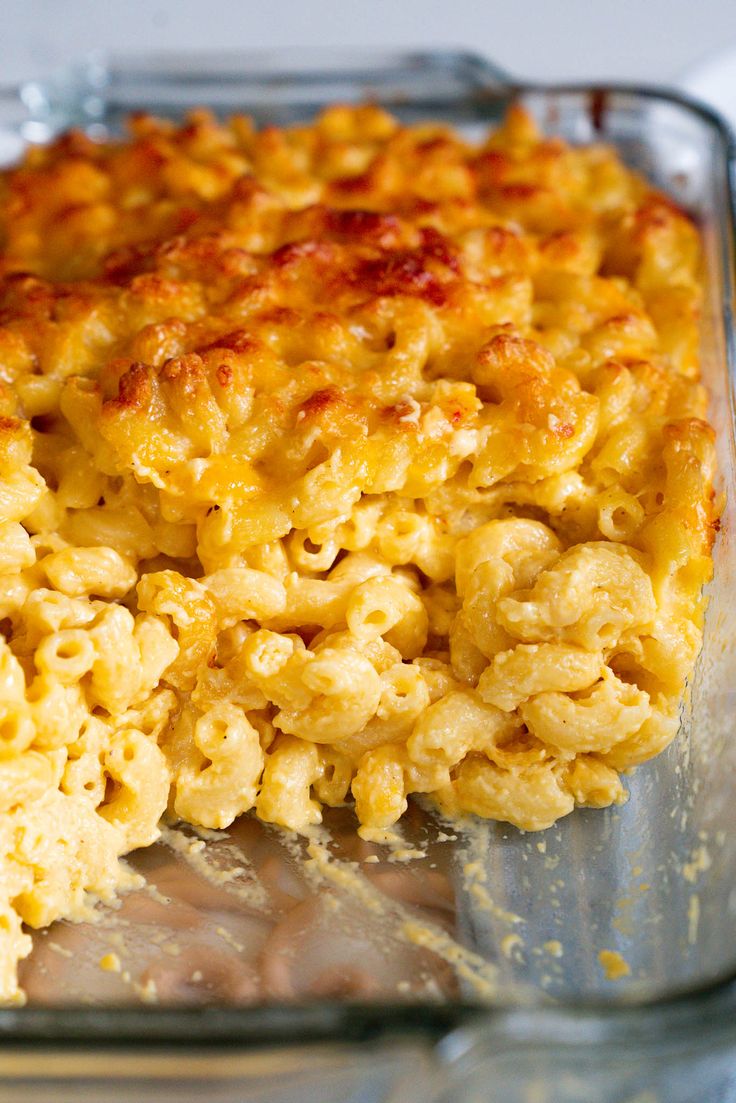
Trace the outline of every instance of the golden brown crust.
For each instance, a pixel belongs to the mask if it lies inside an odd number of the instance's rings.
[[[186,494],[193,524],[218,501],[194,491],[180,464],[230,451],[258,469],[266,499],[272,492],[273,465],[281,454],[292,489],[315,464],[317,441],[324,461],[338,448],[364,493],[382,485],[374,469],[387,432],[406,442],[419,430],[409,398],[436,418],[427,455],[446,453],[435,477],[411,480],[416,446],[408,445],[405,491],[427,493],[458,468],[446,455],[454,427],[480,428],[485,442],[471,460],[470,487],[525,477],[532,482],[592,461],[593,438],[601,439],[598,407],[610,392],[629,390],[626,406],[660,418],[665,441],[682,409],[699,405],[684,381],[696,376],[697,235],[684,211],[632,175],[603,147],[575,151],[558,139],[542,139],[518,108],[480,150],[444,126],[402,127],[379,109],[336,107],[310,127],[256,131],[245,118],[221,125],[205,112],[195,112],[181,128],[142,115],[131,120],[128,142],[99,144],[75,132],[30,153],[25,163],[4,176],[0,206],[4,274],[0,287],[0,348],[4,378],[39,370],[73,393],[75,375],[99,380],[98,429],[121,468],[173,495]],[[714,523],[707,503],[688,515],[706,541]],[[472,382],[482,407],[470,408],[461,380]],[[677,446],[698,456],[698,441],[691,434]],[[446,417],[447,402],[466,408]]]

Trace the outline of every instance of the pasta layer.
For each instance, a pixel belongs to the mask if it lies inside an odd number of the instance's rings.
[[[222,124],[198,111],[181,126],[138,116],[125,141],[100,143],[70,132],[0,178],[0,998],[20,1000],[14,964],[30,947],[21,925],[41,926],[115,890],[121,854],[155,841],[164,814],[218,830],[251,809],[263,820],[298,830],[320,821],[322,807],[353,800],[362,831],[389,829],[414,793],[426,794],[449,814],[469,812],[540,831],[580,805],[601,807],[626,798],[620,774],[660,751],[675,735],[682,692],[700,646],[704,583],[711,574],[713,442],[698,365],[699,239],[688,217],[602,146],[575,148],[542,136],[520,108],[478,144],[435,122],[407,127],[376,107],[335,107],[305,126],[257,131],[245,117]]]

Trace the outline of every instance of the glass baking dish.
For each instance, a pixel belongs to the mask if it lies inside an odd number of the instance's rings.
[[[492,1101],[499,1103],[680,1103],[736,1100],[736,743],[732,713],[736,698],[734,500],[736,481],[732,384],[736,358],[733,333],[735,156],[732,136],[715,114],[673,93],[633,87],[552,87],[515,84],[484,59],[463,53],[395,54],[292,54],[92,59],[59,77],[0,91],[0,161],[12,162],[28,142],[42,142],[71,125],[98,136],[116,132],[133,109],[177,118],[194,105],[253,115],[259,124],[303,121],[329,101],[380,101],[405,120],[442,119],[474,136],[498,119],[513,98],[527,105],[545,130],[577,143],[605,141],[691,212],[704,232],[706,301],[702,325],[702,369],[711,394],[725,504],[701,654],[676,743],[628,779],[632,799],[621,808],[577,812],[540,836],[496,824],[449,827],[417,808],[406,828],[404,855],[357,841],[349,814],[335,814],[311,847],[247,820],[207,840],[170,828],[163,842],[132,861],[147,885],[81,928],[62,923],[40,935],[23,977],[31,995],[27,1008],[0,1010],[0,1103],[25,1099],[228,1101]],[[270,945],[271,999],[264,1001],[250,973],[249,945],[260,953]],[[181,960],[216,978],[204,1000],[181,975]],[[275,938],[272,920],[287,898],[305,910]],[[600,966],[602,949],[626,964],[617,980]],[[330,962],[311,968],[326,946]]]

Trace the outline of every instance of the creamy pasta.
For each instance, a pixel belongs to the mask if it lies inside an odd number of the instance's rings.
[[[704,584],[711,574],[713,443],[698,366],[699,236],[686,215],[603,146],[576,148],[540,135],[520,108],[477,145],[436,122],[406,127],[378,108],[337,106],[309,125],[258,130],[244,117],[222,124],[197,111],[182,126],[137,116],[125,141],[100,143],[69,133],[0,178],[0,999],[21,1000],[14,967],[31,946],[22,924],[39,927],[112,895],[121,882],[120,855],[156,840],[162,815],[219,830],[246,811],[295,831],[320,821],[322,807],[353,801],[361,830],[374,835],[399,820],[412,793],[426,794],[449,815],[468,812],[540,831],[580,805],[602,807],[626,798],[620,774],[662,750],[677,731],[679,703],[700,644]]]

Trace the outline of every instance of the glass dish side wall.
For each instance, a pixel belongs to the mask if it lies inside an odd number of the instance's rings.
[[[551,969],[548,960],[531,952],[521,962],[498,961],[509,980],[530,982],[563,999],[651,998],[713,980],[733,970],[736,957],[736,746],[733,739],[736,668],[736,607],[732,599],[736,566],[733,541],[734,512],[733,331],[733,236],[728,184],[728,154],[722,133],[708,118],[675,99],[620,89],[592,95],[578,90],[519,89],[519,97],[546,130],[576,142],[604,141],[614,146],[629,165],[639,170],[691,213],[702,230],[705,247],[703,273],[706,295],[702,320],[702,370],[711,398],[710,417],[717,430],[720,489],[725,499],[703,643],[677,739],[665,753],[639,769],[629,778],[630,800],[622,808],[574,813],[544,834],[544,855],[537,854],[537,839],[500,826],[489,827],[488,876],[497,904],[526,918],[526,941],[530,949],[556,939],[563,945],[562,968]],[[499,922],[469,907],[462,912],[473,926],[472,943],[487,954],[503,937]],[[613,983],[606,978],[597,957],[603,948],[620,953],[631,973]]]
[[[717,979],[735,968],[736,946],[729,934],[736,911],[736,847],[734,827],[736,744],[730,739],[734,676],[734,611],[729,600],[734,571],[733,532],[734,451],[730,367],[734,362],[730,334],[733,262],[727,136],[709,116],[665,95],[622,89],[607,90],[514,89],[547,129],[576,142],[603,139],[690,209],[702,223],[706,244],[707,304],[703,322],[703,365],[719,436],[721,478],[727,498],[708,613],[705,644],[679,740],[663,757],[639,770],[631,781],[632,799],[622,810],[578,813],[545,835],[546,854],[539,854],[538,839],[495,824],[487,827],[488,876],[495,902],[525,918],[524,941],[529,951],[550,938],[563,942],[562,970],[551,972],[531,951],[510,962],[497,952],[500,939],[506,934],[463,897],[462,878],[457,879],[465,941],[498,962],[507,980],[528,982],[568,1001],[660,997]],[[296,77],[277,68],[244,83],[241,70],[222,93],[222,72],[209,72],[209,82],[178,75],[162,80],[161,71],[119,72],[92,87],[80,77],[75,88],[25,90],[37,114],[28,138],[41,138],[73,122],[97,132],[117,128],[122,114],[138,106],[174,115],[207,99],[208,88],[220,87],[219,111],[250,110],[262,120],[286,121],[307,117],[329,99],[379,99],[407,118],[443,118],[455,125],[474,128],[497,120],[511,93],[499,84],[496,72],[473,59],[433,57],[380,65],[357,77],[344,72]],[[621,952],[632,974],[615,985],[604,979],[596,954],[603,947]],[[33,1037],[34,1011],[0,1014],[6,1037]],[[486,1042],[495,1050],[510,1018],[495,1012],[473,1034],[479,1041],[494,1027]],[[662,1016],[657,1006],[642,1012],[656,1048]],[[115,1038],[113,1009],[93,1031],[99,1040]],[[247,1045],[249,1032],[238,1029],[238,1011],[228,1013],[237,1042]],[[607,1016],[591,1010],[582,1019],[606,1031]],[[59,1011],[57,1037],[63,1037],[75,1015]],[[193,1020],[182,1020],[181,1043],[192,1041]],[[154,1009],[141,1015],[141,1035],[157,1016]],[[533,1021],[525,1045],[536,1046]],[[549,1100],[568,1099],[550,1086]],[[208,1031],[205,1018],[197,1025],[197,1037]],[[116,93],[106,102],[105,80]],[[291,1020],[282,1041],[294,1038]],[[559,1038],[564,1055],[570,1041]],[[499,1093],[499,1100],[523,1097]],[[571,1047],[569,1068],[577,1061]]]

